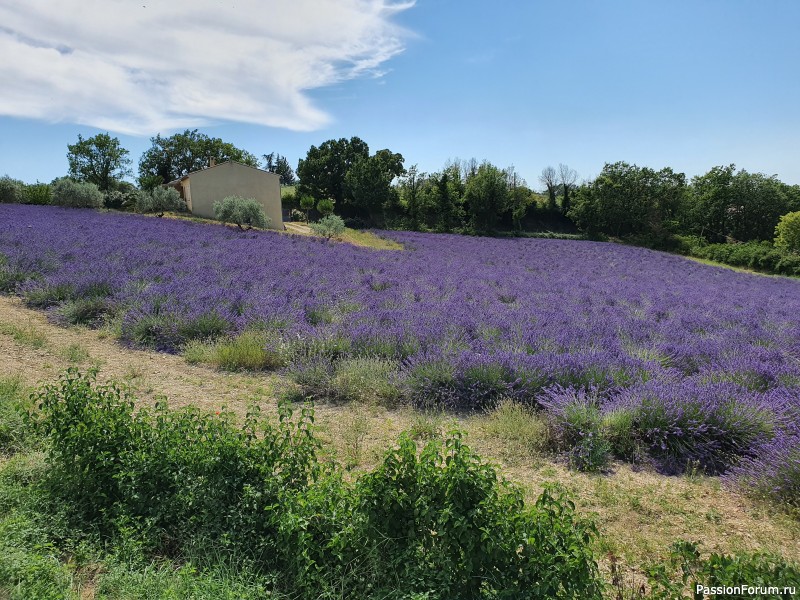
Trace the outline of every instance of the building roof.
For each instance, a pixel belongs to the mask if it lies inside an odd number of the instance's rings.
[[[174,185],[188,178],[193,174],[206,171],[229,163],[253,169],[269,175],[273,175],[281,177],[275,173],[274,173],[233,160],[226,160],[226,161],[191,172],[179,178],[166,183],[165,185]]]

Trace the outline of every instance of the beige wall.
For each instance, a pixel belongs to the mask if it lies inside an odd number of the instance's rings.
[[[194,215],[214,219],[213,204],[227,196],[235,195],[245,198],[253,198],[261,204],[270,220],[270,228],[283,231],[280,191],[280,179],[279,175],[237,163],[226,162],[204,170],[192,173],[188,177],[188,185],[185,190],[187,199],[190,203],[190,210]]]

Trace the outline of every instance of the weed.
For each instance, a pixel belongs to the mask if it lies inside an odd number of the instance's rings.
[[[15,324],[4,323],[0,323],[0,333],[11,336],[14,341],[22,345],[28,346],[35,349],[42,349],[47,343],[47,336],[30,322],[22,327]]]
[[[82,363],[88,360],[90,355],[88,350],[80,344],[74,343],[63,349],[62,348],[61,354],[64,358],[66,360],[71,363]]]
[[[510,399],[503,399],[498,404],[482,421],[483,430],[490,436],[501,440],[504,444],[504,454],[508,458],[528,458],[540,454],[550,445],[549,438],[549,432],[546,422],[531,409]]]

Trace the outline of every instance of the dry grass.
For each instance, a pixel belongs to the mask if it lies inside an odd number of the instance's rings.
[[[706,551],[731,552],[742,550],[775,552],[800,563],[800,524],[796,519],[723,488],[718,477],[665,477],[647,470],[635,470],[626,464],[615,464],[611,474],[591,475],[571,471],[546,449],[546,431],[537,416],[508,403],[493,413],[468,417],[386,408],[378,404],[351,403],[340,405],[319,405],[316,411],[316,423],[326,451],[348,466],[353,477],[377,464],[402,431],[410,431],[421,445],[457,426],[467,431],[467,440],[481,455],[498,465],[503,474],[523,487],[529,499],[534,500],[546,482],[558,481],[573,492],[579,512],[595,517],[602,535],[597,553],[613,552],[629,565],[640,565],[665,557],[671,543],[680,538],[699,541]],[[64,329],[48,323],[43,314],[24,308],[19,301],[0,296],[0,374],[17,374],[21,385],[30,387],[54,380],[80,357],[82,366],[100,366],[100,380],[115,379],[129,384],[143,405],[165,395],[173,406],[193,404],[205,410],[217,410],[223,405],[242,415],[252,401],[260,402],[268,414],[275,410],[277,397],[293,389],[291,383],[272,373],[227,373],[188,364],[182,357],[134,350],[119,345],[106,333],[76,327]]]

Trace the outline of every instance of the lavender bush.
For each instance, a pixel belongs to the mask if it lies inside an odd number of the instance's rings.
[[[800,284],[795,280],[754,276],[688,262],[683,258],[633,247],[586,241],[527,239],[488,239],[403,232],[385,233],[405,246],[405,251],[377,251],[308,238],[120,214],[20,205],[0,205],[0,287],[69,320],[95,322],[107,314],[118,320],[124,341],[176,353],[190,340],[238,335],[249,330],[267,331],[285,367],[325,390],[335,378],[339,361],[370,357],[398,366],[392,381],[405,398],[421,405],[434,403],[457,409],[479,409],[506,397],[537,408],[551,389],[594,390],[602,422],[614,411],[627,419],[610,421],[629,429],[644,449],[662,463],[679,469],[688,461],[699,462],[711,471],[725,471],[790,442],[788,398],[800,397]],[[762,477],[797,478],[797,468],[788,474],[775,468],[765,470]],[[600,425],[616,454],[609,429]]]

